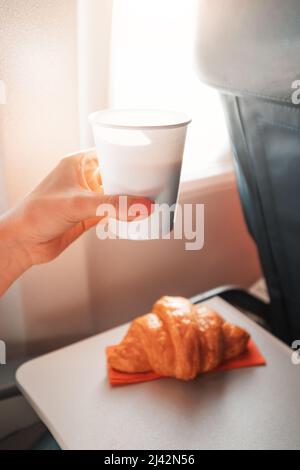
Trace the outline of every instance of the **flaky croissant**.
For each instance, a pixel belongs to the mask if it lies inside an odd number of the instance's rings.
[[[111,367],[119,371],[130,373],[153,371],[162,376],[172,376],[179,379],[188,380],[195,378],[199,373],[210,371],[226,360],[238,356],[246,349],[249,338],[248,333],[241,328],[224,321],[222,317],[208,307],[201,305],[194,306],[187,299],[180,297],[169,297],[165,296],[156,302],[152,308],[152,312],[139,317],[132,322],[126,335],[121,343],[110,349],[108,356],[108,361]]]

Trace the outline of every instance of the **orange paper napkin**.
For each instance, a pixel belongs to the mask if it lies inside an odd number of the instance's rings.
[[[250,338],[246,351],[236,358],[226,361],[211,372],[235,369],[246,367],[260,366],[266,364],[266,361],[252,340]],[[113,386],[120,386],[149,381],[158,379],[162,377],[154,372],[136,373],[128,373],[120,372],[107,365],[109,383]],[[106,349],[106,355],[108,351],[115,346],[111,346]]]

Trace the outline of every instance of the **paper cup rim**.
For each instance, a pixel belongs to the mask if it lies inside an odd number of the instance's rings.
[[[124,129],[130,130],[131,129],[167,129],[180,127],[189,125],[192,120],[186,113],[174,110],[152,109],[128,109],[106,108],[98,111],[94,112],[89,115],[89,121],[91,125],[96,126],[109,128]],[[140,114],[142,113],[155,115],[154,114],[160,115],[164,114],[169,116],[170,123],[154,123],[156,122],[142,124],[132,123],[113,122],[109,122],[108,115],[114,113]]]

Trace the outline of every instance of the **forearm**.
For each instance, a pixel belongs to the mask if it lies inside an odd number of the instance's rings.
[[[14,281],[29,268],[31,264],[28,256],[21,243],[22,237],[22,222],[13,212],[9,212],[0,217],[0,298]]]

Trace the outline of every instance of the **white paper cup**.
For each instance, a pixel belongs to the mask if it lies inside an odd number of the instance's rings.
[[[126,222],[113,219],[109,219],[109,229],[111,233],[120,238],[139,240],[159,238],[172,230],[174,222],[174,211],[168,212],[168,208],[176,207],[187,127],[191,120],[183,113],[171,111],[153,110],[126,110],[104,109],[90,115],[89,119],[92,126],[101,171],[104,193],[110,195],[130,195],[150,198],[157,204],[156,209],[152,215],[146,219],[130,222]]]

